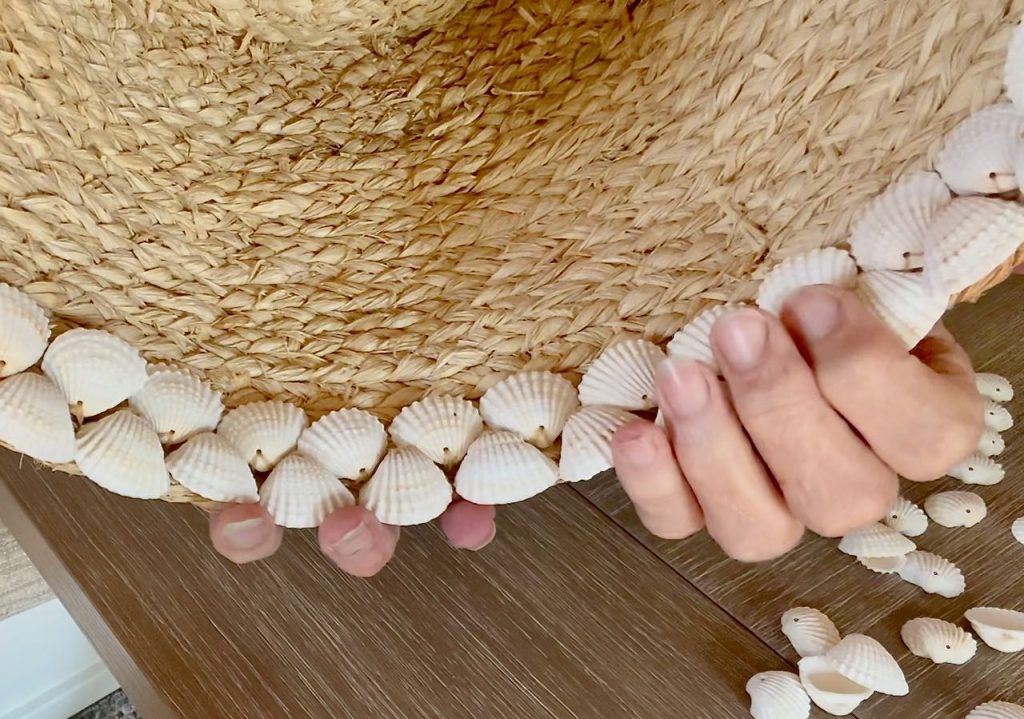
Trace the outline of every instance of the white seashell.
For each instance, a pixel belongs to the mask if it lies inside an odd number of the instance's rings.
[[[140,390],[148,378],[145,362],[131,345],[109,333],[99,330],[73,329],[57,337],[47,349],[42,362],[43,372],[53,380],[61,390],[76,416],[80,418],[96,415],[119,404]]]
[[[977,452],[967,459],[949,470],[948,475],[967,484],[980,485],[992,485],[997,484],[1005,478],[1005,471],[1002,466],[989,457]]]
[[[50,326],[45,311],[27,295],[12,286],[0,283],[0,377],[7,377],[23,371],[38,362],[46,349],[50,334]]]
[[[915,551],[907,554],[905,566],[897,573],[904,580],[921,588],[926,592],[939,595],[948,598],[952,598],[961,595],[965,590],[966,584],[965,579],[960,569],[950,561],[938,555],[924,551]]]
[[[1017,518],[1011,526],[1011,532],[1015,540],[1024,546],[1024,517]]]
[[[810,716],[811,702],[797,675],[790,672],[778,671],[770,671],[757,674],[748,681],[745,688],[751,700],[750,713],[754,719],[806,719]]]
[[[568,417],[579,405],[576,390],[568,380],[556,374],[538,371],[514,374],[490,388],[480,400],[480,410],[486,423],[493,429],[513,431],[524,439],[543,449],[551,445],[560,433]]]
[[[0,381],[0,440],[19,452],[41,461],[59,464],[73,461],[76,453],[75,431],[64,396],[53,382],[45,376],[33,373],[22,373]]]
[[[234,447],[220,436],[211,432],[202,432],[191,437],[180,447],[166,457],[166,466],[172,478],[187,489],[208,499],[220,502],[245,503],[258,501],[259,497],[256,483],[250,467]]]
[[[588,368],[579,385],[579,400],[582,405],[598,405],[616,407],[628,410],[646,410],[656,407],[655,377],[657,368],[665,359],[666,355],[657,345],[643,339],[632,339],[610,346]]]
[[[916,537],[924,534],[928,527],[928,519],[924,511],[917,505],[903,497],[900,497],[882,520],[887,526],[909,537]]]
[[[299,438],[306,426],[306,416],[300,408],[284,402],[274,401],[261,401],[242,405],[228,412],[221,422],[216,432],[233,445],[256,471],[269,471],[287,454],[295,448]]]
[[[959,195],[984,194],[999,194],[1016,190],[1018,186],[1015,168],[1017,150],[1024,124],[1024,118],[1011,103],[1004,103],[986,107],[961,122],[949,135],[936,160],[936,170],[952,191]]]
[[[983,432],[979,441],[978,452],[983,455],[989,457],[999,456],[1005,449],[1005,440],[1001,437],[999,433],[992,430],[987,429]]]
[[[985,518],[987,514],[987,508],[983,499],[978,495],[972,492],[954,491],[947,491],[931,495],[925,500],[924,508],[930,518],[941,526],[953,528],[958,527],[973,527]]]
[[[843,536],[838,544],[840,551],[852,556],[872,558],[879,557],[891,557],[899,555],[904,555],[916,549],[916,545],[903,534],[880,523],[874,523]]]
[[[717,320],[732,310],[736,309],[737,305],[729,304],[719,304],[704,310],[686,325],[676,332],[667,346],[668,355],[674,359],[699,361],[705,363],[718,373],[719,367],[711,345],[710,335],[713,327]]]
[[[857,293],[864,305],[894,332],[903,342],[907,348],[913,348],[925,337],[942,317],[950,300],[947,294],[934,291],[925,280],[923,273],[884,271],[869,271],[860,275],[857,284]]]
[[[155,430],[145,419],[125,408],[92,423],[85,424],[78,433],[76,461],[83,474],[104,489],[123,496],[144,499],[157,499],[170,489],[170,479],[165,465],[163,449]]]
[[[1004,69],[1004,82],[1008,97],[1017,108],[1024,107],[1024,27],[1018,22],[1013,28],[1008,46]]]
[[[966,611],[965,616],[981,639],[990,647],[1004,653],[1012,653],[1024,651],[1024,612],[1007,609],[988,607],[977,607]]]
[[[463,399],[449,396],[433,396],[413,403],[402,410],[389,427],[391,435],[399,446],[413,446],[419,449],[435,462],[449,468],[453,467],[461,461],[470,445],[483,431],[483,422],[477,409],[473,403]]]
[[[786,611],[781,617],[781,629],[795,650],[801,657],[818,656],[823,655],[840,641],[841,635],[829,617],[819,610],[807,607],[797,607]]]
[[[916,618],[905,623],[901,630],[901,637],[911,652],[917,656],[928,659],[938,664],[944,663],[962,665],[975,656],[977,649],[977,643],[973,636],[958,626],[943,620],[931,618]]]
[[[281,459],[259,490],[260,501],[278,526],[293,528],[309,528],[319,526],[327,516],[337,509],[355,504],[354,497],[341,481],[332,476],[330,472],[314,460],[296,452]]]
[[[768,312],[777,315],[781,312],[784,304],[791,294],[806,286],[824,284],[848,288],[854,287],[857,277],[857,266],[850,254],[843,250],[830,247],[815,250],[786,259],[770,271],[761,284],[757,298],[757,305]]]
[[[461,497],[478,504],[506,504],[525,500],[537,495],[554,485],[558,479],[558,468],[553,461],[537,448],[527,443],[514,433],[502,431],[487,431],[472,444],[455,477],[455,489]]]
[[[908,270],[921,268],[923,261],[923,241],[935,213],[951,201],[951,193],[938,174],[931,172],[915,172],[892,184],[873,201],[853,225],[850,239],[851,253],[862,270]]]
[[[624,410],[613,407],[585,406],[572,415],[566,423],[562,435],[559,475],[562,480],[572,482],[588,480],[613,466],[613,461],[611,444],[613,436],[618,429],[634,420],[635,416]]]
[[[196,433],[215,430],[223,411],[223,405],[220,395],[207,384],[186,370],[162,365],[149,367],[149,377],[142,389],[129,399],[129,405],[153,425],[164,444],[178,444]]]
[[[1009,410],[993,400],[986,400],[985,407],[984,421],[987,428],[997,432],[1003,432],[1010,429],[1014,423],[1013,418]]]
[[[857,557],[858,561],[866,568],[876,573],[885,575],[897,573],[906,564],[906,555],[898,555],[891,557]]]
[[[1005,378],[999,375],[991,373],[977,373],[975,376],[975,381],[979,392],[982,396],[997,402],[1004,403],[1013,399],[1014,391],[1010,382]]]
[[[1008,702],[1000,701],[990,701],[976,707],[967,715],[966,719],[1024,719],[1024,706]]]
[[[951,295],[960,292],[984,278],[1014,254],[1024,239],[1024,208],[1012,202],[982,197],[961,197],[955,199],[936,214],[925,241],[924,274],[934,291]]]
[[[350,480],[363,481],[370,477],[384,455],[387,445],[387,432],[378,418],[366,411],[351,408],[337,410],[322,417],[302,433],[298,441],[298,450],[318,462],[336,477]]]
[[[854,712],[861,703],[872,695],[872,690],[862,686],[840,674],[832,664],[824,656],[813,656],[800,659],[798,666],[801,684],[815,705],[833,716],[845,716]]]
[[[910,692],[904,674],[894,657],[876,639],[860,634],[851,634],[846,636],[824,656],[835,667],[837,672],[854,682],[874,691],[895,696],[904,696]]]
[[[377,519],[383,523],[395,526],[409,526],[429,522],[442,514],[453,499],[452,487],[443,471],[420,450],[411,446],[394,448],[387,453],[368,482],[360,489],[359,502],[376,515]]]

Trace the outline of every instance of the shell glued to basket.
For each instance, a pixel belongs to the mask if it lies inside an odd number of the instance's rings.
[[[715,363],[708,339],[712,324],[733,305],[751,301],[772,314],[800,287],[825,283],[852,289],[910,348],[920,341],[951,304],[980,297],[1024,258],[1024,208],[1017,201],[1024,153],[1021,74],[1007,61],[1008,101],[998,102],[1004,58],[992,36],[1010,39],[1002,2],[980,0],[968,14],[945,2],[956,21],[936,26],[934,3],[923,0],[847,13],[794,14],[783,0],[736,8],[707,3],[384,1],[314,0],[304,12],[254,0],[211,4],[171,0],[145,14],[133,3],[78,4],[57,0],[11,0],[0,44],[11,59],[0,70],[0,189],[0,443],[126,496],[206,504],[261,501],[283,527],[314,527],[333,509],[359,502],[393,525],[419,524],[437,517],[456,496],[484,504],[523,501],[560,482],[585,480],[612,467],[611,436],[636,415],[657,409],[654,374],[666,355]],[[876,571],[909,573],[879,546],[911,541],[880,524],[845,544]],[[952,493],[926,509],[940,523],[968,524],[984,509],[964,493]],[[980,455],[955,471],[982,484],[1002,478]],[[889,520],[900,528],[925,518],[903,506]],[[995,406],[986,418],[994,434],[1012,420]],[[828,16],[834,43],[818,44],[820,17]]]

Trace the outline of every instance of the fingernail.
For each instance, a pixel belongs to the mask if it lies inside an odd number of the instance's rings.
[[[495,538],[497,530],[496,523],[492,528],[487,538],[476,545],[464,547],[467,551],[478,551],[484,548]]]
[[[269,519],[257,517],[250,519],[227,524],[223,528],[225,542],[237,549],[250,549],[259,545],[266,539]]]
[[[697,363],[692,361],[681,362],[670,358],[663,362],[658,372],[659,405],[676,418],[681,418],[698,413],[706,406],[709,398],[709,388],[705,374]]]
[[[655,447],[650,434],[649,426],[644,423],[638,422],[624,427],[615,434],[614,440],[619,449],[620,455],[624,461],[628,461],[633,467],[638,468],[648,465],[654,460]]]
[[[353,528],[330,547],[330,553],[337,557],[350,557],[370,550],[374,544],[372,532],[365,522],[360,522],[360,524]]]
[[[736,310],[725,315],[717,322],[713,330],[714,341],[728,363],[734,370],[745,371],[754,368],[760,361],[766,345],[768,328],[764,317],[755,310]]]
[[[838,301],[827,289],[813,287],[802,291],[788,307],[789,311],[795,318],[804,337],[810,340],[821,340],[836,329],[840,320],[840,309]]]

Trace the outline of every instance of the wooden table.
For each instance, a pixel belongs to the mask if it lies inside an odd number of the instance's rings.
[[[678,543],[655,540],[644,531],[612,478],[556,488],[538,499],[501,510],[499,538],[479,554],[453,552],[433,526],[405,532],[398,558],[380,577],[366,581],[344,576],[319,555],[312,532],[291,532],[274,560],[239,568],[217,557],[207,544],[205,516],[192,508],[119,499],[80,479],[43,471],[7,452],[0,456],[0,519],[12,529],[147,719],[166,717],[464,718],[721,719],[747,716],[744,683],[756,671],[793,668],[795,656],[777,627],[780,613],[801,603],[825,609],[844,632],[864,631],[876,637],[899,657],[913,689],[908,699],[873,698],[856,712],[861,719],[959,719],[975,704],[994,697],[1024,702],[1024,656],[1000,655],[985,647],[966,667],[937,666],[907,654],[897,635],[903,621],[919,615],[959,620],[965,608],[982,603],[1024,609],[1024,548],[1011,540],[1009,521],[1024,514],[1024,439],[1008,432],[1007,480],[978,490],[990,503],[990,517],[972,530],[929,529],[918,544],[959,562],[968,576],[968,592],[954,601],[931,596],[894,578],[874,575],[837,551],[834,540],[808,539],[795,553],[772,563],[752,567],[727,560],[705,536]],[[949,322],[980,366],[1010,376],[1024,395],[1023,282],[1015,279],[977,305],[955,310]],[[908,488],[916,500],[955,481]]]

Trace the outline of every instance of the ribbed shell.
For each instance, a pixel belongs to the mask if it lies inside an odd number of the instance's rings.
[[[338,478],[361,481],[370,477],[384,455],[387,445],[387,432],[378,418],[363,410],[346,408],[335,411],[320,418],[302,433],[298,441],[298,449],[305,455],[314,459]]]
[[[917,505],[903,497],[899,497],[886,515],[883,520],[887,526],[909,537],[916,537],[924,534],[928,527],[928,521],[926,513]]]
[[[1008,430],[1013,427],[1014,422],[1013,417],[1009,410],[994,400],[986,400],[984,416],[984,421],[987,428],[997,432],[1003,432]]]
[[[981,194],[985,195],[1006,193],[1017,189],[1016,164],[1017,150],[1024,125],[1024,118],[1010,102],[986,107],[967,118],[951,132],[936,160],[936,169],[953,192],[959,195]]]
[[[927,592],[948,598],[952,598],[960,595],[965,591],[966,583],[962,572],[956,565],[941,556],[925,551],[915,551],[907,554],[907,560],[904,566],[898,573],[902,579],[921,588]]]
[[[1024,708],[1020,705],[1002,701],[990,701],[976,707],[967,715],[966,719],[1024,719]]]
[[[170,486],[170,479],[165,465],[163,449],[155,430],[146,420],[126,408],[113,413],[95,422],[85,424],[78,433],[76,461],[83,474],[104,489],[123,496],[144,499],[156,499],[166,494]]]
[[[721,304],[705,309],[686,325],[675,333],[667,347],[668,355],[675,359],[700,361],[710,366],[715,372],[719,372],[719,367],[713,352],[710,338],[711,330],[718,319],[739,306],[730,304]]]
[[[269,471],[286,455],[295,448],[300,435],[306,427],[307,419],[302,409],[288,403],[276,401],[262,401],[242,405],[229,411],[220,422],[217,433],[235,447],[251,466],[258,471]]]
[[[90,417],[116,406],[141,389],[148,378],[146,363],[131,345],[109,333],[99,330],[73,329],[57,337],[50,345],[43,358],[42,369],[59,387],[76,415]]]
[[[38,362],[46,349],[50,333],[49,321],[43,309],[27,295],[12,286],[0,283],[0,377],[7,377],[23,371]]]
[[[975,656],[977,649],[977,642],[970,634],[958,626],[944,620],[932,618],[916,618],[905,623],[901,629],[901,637],[911,652],[917,656],[928,659],[938,664],[946,663],[960,665],[965,663]]]
[[[281,459],[259,490],[260,501],[279,526],[291,528],[309,528],[319,526],[329,514],[338,509],[355,504],[355,499],[345,485],[314,460],[296,452]]]
[[[990,373],[977,373],[975,376],[976,385],[982,396],[997,402],[1004,403],[1013,399],[1014,393],[1012,385],[1006,378],[996,374]]]
[[[397,526],[416,525],[431,521],[442,514],[452,501],[453,495],[451,486],[443,471],[417,448],[409,446],[392,449],[385,456],[371,478],[360,490],[359,502],[373,512],[381,523]]]
[[[925,499],[924,508],[931,520],[942,526],[951,528],[960,527],[973,527],[984,519],[987,514],[987,508],[983,498],[973,492],[953,491],[947,491],[934,494]]]
[[[512,431],[542,449],[550,446],[559,435],[567,419],[579,405],[576,389],[567,379],[553,373],[536,371],[514,374],[488,389],[480,400],[480,410],[484,420],[491,429]]]
[[[451,468],[461,462],[470,444],[483,432],[483,421],[475,405],[467,400],[450,396],[432,396],[416,402],[404,408],[392,422],[390,432],[396,444],[417,447],[435,463]]]
[[[211,432],[202,432],[191,437],[180,447],[167,456],[166,465],[172,479],[190,491],[213,501],[237,503],[256,502],[259,498],[256,482],[250,467],[234,447],[220,436]]]
[[[910,692],[903,672],[896,660],[883,645],[874,639],[862,634],[851,634],[846,636],[824,656],[832,664],[838,672],[852,681],[871,690],[894,696],[904,696]]]
[[[822,248],[786,259],[770,271],[761,284],[757,297],[757,306],[777,316],[781,311],[785,302],[793,293],[806,286],[825,284],[848,288],[854,287],[857,276],[857,267],[851,255],[846,251],[835,248]]]
[[[73,462],[76,452],[75,431],[65,398],[55,384],[47,377],[33,373],[22,373],[0,381],[0,440],[19,452],[39,460],[59,464]]]
[[[1011,531],[1012,535],[1017,542],[1024,545],[1024,517],[1015,519],[1011,526]]]
[[[786,611],[781,617],[781,629],[799,656],[806,657],[823,655],[840,641],[841,635],[829,617],[817,609],[806,607],[797,607]]]
[[[989,607],[976,607],[969,610],[965,613],[966,619],[971,623],[972,627],[985,644],[998,651],[1006,653],[1013,653],[1024,651],[1024,612],[1008,609]]]
[[[906,555],[898,555],[891,557],[857,557],[858,562],[866,568],[876,573],[885,575],[897,573],[906,563]]]
[[[981,453],[975,453],[967,459],[949,470],[946,474],[967,484],[978,485],[992,485],[997,484],[1005,478],[1005,470],[999,463]]]
[[[456,475],[455,488],[459,495],[473,503],[491,505],[512,503],[525,500],[537,495],[554,485],[558,478],[558,466],[537,448],[529,444],[513,433],[501,431],[487,431],[472,444]]]
[[[942,317],[948,307],[949,297],[944,293],[934,291],[925,280],[923,273],[884,271],[868,271],[858,277],[857,293],[864,305],[897,335],[908,349],[916,346]]]
[[[1004,82],[1008,97],[1017,108],[1024,108],[1024,27],[1019,21],[1013,28],[1007,51],[1004,67]]]
[[[143,416],[153,425],[164,444],[177,444],[198,433],[216,429],[223,411],[223,404],[220,394],[212,389],[210,385],[186,370],[163,365],[157,365],[149,367],[149,377],[142,389],[129,399],[130,406]]]
[[[807,719],[810,715],[811,702],[797,675],[790,672],[776,671],[758,673],[748,681],[745,688],[751,700],[750,713],[754,719]]]
[[[566,423],[563,431],[559,469],[559,475],[562,480],[572,482],[588,480],[613,466],[612,447],[612,438],[617,430],[634,420],[635,416],[624,410],[612,407],[592,406],[584,406],[572,415]]]
[[[998,456],[1005,451],[1005,441],[998,432],[987,429],[982,434],[977,449],[980,454],[989,457],[993,457]]]
[[[855,557],[889,557],[906,554],[916,549],[916,545],[903,534],[880,523],[874,523],[843,536],[838,544],[840,551]]]
[[[865,700],[871,696],[872,690],[855,683],[837,672],[834,666],[824,656],[810,656],[800,660],[798,665],[801,684],[815,705],[835,716],[845,716],[852,713]]]
[[[596,405],[616,407],[628,410],[646,410],[656,407],[655,377],[657,368],[667,357],[657,345],[642,339],[632,339],[615,344],[605,349],[589,367],[583,377],[579,386],[579,400],[582,405]]]

